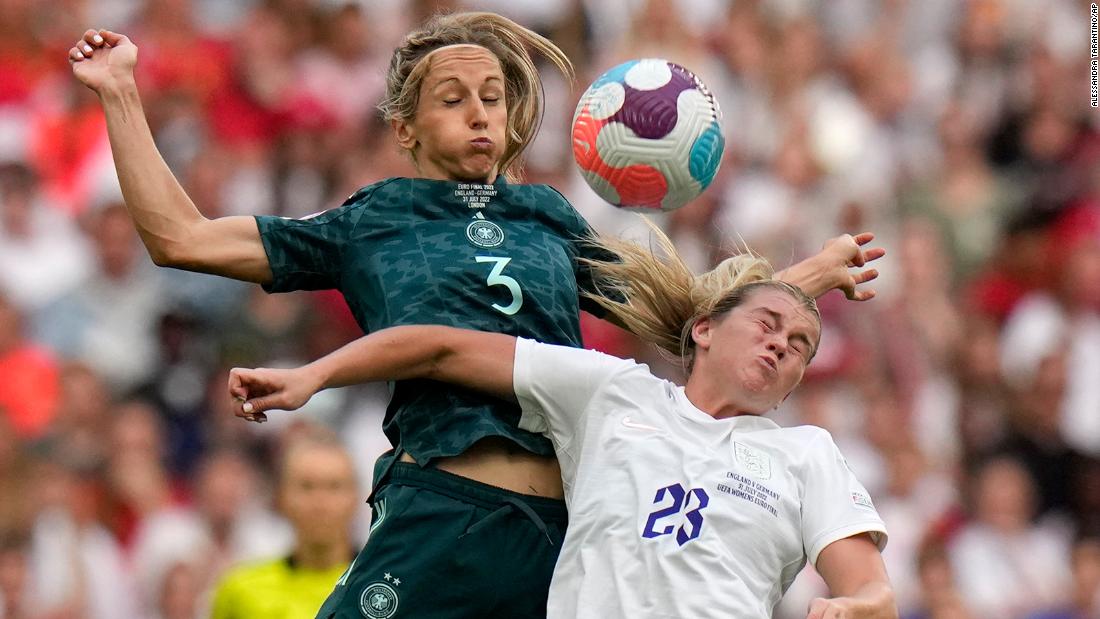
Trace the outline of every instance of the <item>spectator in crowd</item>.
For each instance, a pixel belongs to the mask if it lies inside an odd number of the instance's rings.
[[[994,457],[979,465],[972,480],[971,499],[972,509],[971,520],[963,526],[949,548],[951,564],[966,605],[975,616],[992,619],[1017,617],[1046,608],[1064,597],[1068,591],[1069,579],[1068,543],[1057,530],[1038,526],[1032,522],[1035,511],[1035,485],[1027,470],[1017,461],[1009,457]]]
[[[19,533],[9,533],[0,534],[0,617],[7,619],[29,619],[31,615],[28,606],[29,589],[28,540]]]
[[[232,570],[218,583],[213,602],[212,619],[244,619],[264,616],[306,617],[317,611],[358,550],[350,535],[359,497],[352,458],[331,434],[307,429],[304,433],[292,432],[278,468],[277,502],[281,513],[291,522],[295,535],[294,547],[288,555],[264,562],[245,565]]]
[[[1073,548],[1071,560],[1073,575],[1071,595],[1056,610],[1038,613],[1030,616],[1029,619],[1088,619],[1100,615],[1100,538],[1084,536],[1077,540]]]
[[[24,317],[15,305],[0,290],[0,374],[4,387],[0,392],[0,416],[5,417],[5,423],[23,440],[38,438],[45,432],[56,413],[60,397],[59,369],[53,355],[41,345],[27,338],[24,332]]]
[[[139,249],[137,235],[122,204],[108,204],[86,215],[95,253],[94,272],[86,281],[36,316],[38,336],[62,356],[81,360],[105,380],[114,394],[131,393],[152,379],[158,367],[159,357],[155,328],[165,310],[165,293],[159,272]]]
[[[0,287],[12,297],[11,301],[24,312],[32,312],[43,308],[89,276],[90,251],[89,244],[70,217],[48,203],[41,191],[34,170],[22,163],[0,163],[0,262],[4,267],[0,272]]]

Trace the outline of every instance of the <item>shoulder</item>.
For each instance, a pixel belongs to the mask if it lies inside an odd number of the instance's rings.
[[[822,427],[811,425],[800,425],[802,426],[784,427],[776,429],[784,442],[793,445],[799,445],[798,451],[792,452],[798,454],[797,459],[803,463],[812,466],[819,467],[843,458],[830,432]]]
[[[544,343],[522,337],[517,340],[516,354],[518,359],[522,358],[535,365],[539,370],[549,372],[556,369],[569,368],[572,373],[583,372],[592,377],[600,377],[604,379],[650,381],[663,384],[663,380],[652,374],[648,366],[631,359],[625,359],[596,350]]]
[[[403,188],[401,182],[409,179],[397,178],[389,178],[360,188],[343,201],[339,206],[296,218],[289,218],[274,216],[257,216],[257,220],[262,230],[269,227],[291,227],[329,224],[352,227],[356,224],[364,214],[378,209],[380,205],[384,206],[391,201],[386,199],[386,193],[395,191],[400,194],[407,190],[407,186]]]
[[[811,425],[801,425],[799,426],[783,427],[779,429],[789,436],[805,442],[818,449],[835,445],[832,435],[828,430],[819,426]]]
[[[569,204],[568,200],[559,192],[549,185],[538,183],[499,183],[495,186],[502,189],[504,193],[519,198],[550,200],[557,204]]]
[[[565,196],[558,190],[550,185],[542,184],[515,184],[507,186],[512,202],[525,203],[535,214],[550,218],[564,224],[570,228],[582,227],[588,229],[587,223]]]
[[[369,207],[377,202],[386,201],[409,190],[411,179],[400,177],[391,177],[360,188],[345,200],[339,208],[356,207]]]

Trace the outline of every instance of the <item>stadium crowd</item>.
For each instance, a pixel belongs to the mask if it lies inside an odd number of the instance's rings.
[[[821,349],[801,388],[773,414],[782,425],[812,423],[829,430],[870,492],[891,534],[884,554],[903,618],[1100,618],[1100,113],[1089,104],[1089,6],[1073,0],[234,0],[0,0],[0,296],[0,619],[206,617],[217,580],[229,566],[287,553],[293,532],[272,501],[276,463],[286,442],[317,424],[335,429],[353,455],[364,499],[369,492],[373,459],[389,446],[380,431],[388,390],[379,384],[325,392],[301,411],[251,425],[233,417],[225,387],[229,367],[298,365],[360,335],[336,293],[266,295],[259,287],[152,266],[121,202],[102,116],[93,94],[73,79],[64,53],[88,26],[124,31],[141,49],[138,81],[158,147],[205,215],[268,214],[299,217],[337,205],[362,184],[412,172],[376,111],[388,55],[402,34],[438,9],[473,8],[497,11],[554,39],[578,65],[575,85],[544,72],[548,103],[541,133],[527,158],[527,179],[558,187],[602,234],[645,234],[635,216],[603,204],[579,177],[571,158],[569,127],[575,99],[599,73],[625,59],[658,55],[692,68],[711,87],[723,108],[727,150],[720,174],[701,198],[675,213],[655,217],[699,270],[746,244],[778,265],[794,263],[836,233],[872,230],[887,251],[873,302],[851,304],[835,292],[821,300],[825,327]],[[588,346],[645,361],[668,378],[682,372],[614,326],[585,319]],[[788,593],[777,617],[799,618],[824,585],[808,567]],[[365,540],[368,512],[364,506],[353,537]]]

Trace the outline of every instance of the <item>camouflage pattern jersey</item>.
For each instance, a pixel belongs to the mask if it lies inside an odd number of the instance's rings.
[[[582,240],[591,234],[588,225],[559,192],[546,185],[508,184],[501,175],[493,185],[422,179],[391,178],[360,189],[340,207],[300,219],[260,216],[256,218],[274,277],[265,289],[269,292],[339,288],[365,333],[396,325],[437,324],[520,336],[554,344],[581,346],[578,307],[601,314],[592,302],[579,301],[578,291],[593,288],[586,271],[575,259],[593,252]],[[538,455],[554,454],[546,438],[518,429],[519,407],[469,390],[430,381],[412,380],[395,383],[384,423],[385,435],[423,464],[434,458],[460,454],[482,437],[501,436]]]

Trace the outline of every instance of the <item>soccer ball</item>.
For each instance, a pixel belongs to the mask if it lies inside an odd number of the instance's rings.
[[[581,97],[575,112],[572,127],[574,157],[587,183],[605,200],[617,207],[644,210],[658,209],[666,211],[678,208],[699,195],[712,181],[719,167],[724,147],[720,124],[721,116],[717,101],[698,77],[682,66],[662,59],[639,59],[618,65],[600,76]]]

